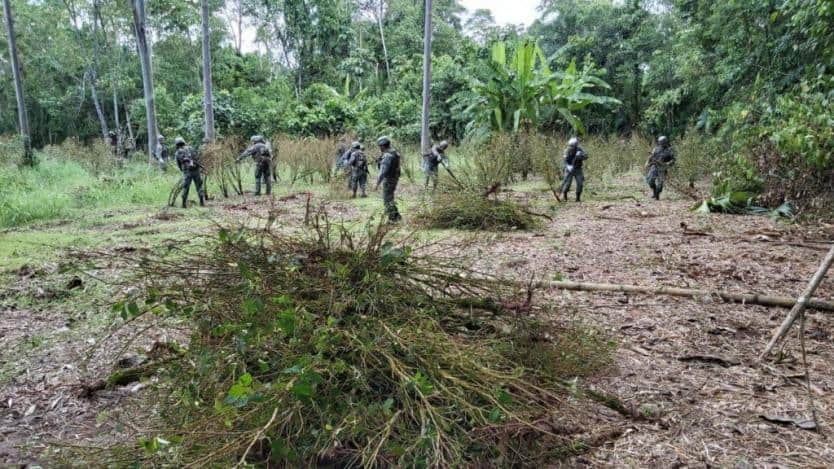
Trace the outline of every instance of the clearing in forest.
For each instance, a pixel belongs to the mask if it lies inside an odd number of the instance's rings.
[[[684,466],[824,466],[834,459],[834,445],[826,428],[834,419],[833,328],[827,313],[809,313],[805,327],[805,344],[811,379],[809,398],[795,329],[775,360],[754,364],[786,310],[726,303],[708,297],[699,299],[535,290],[530,314],[547,314],[547,322],[597,332],[586,340],[615,345],[609,362],[578,382],[582,387],[617,397],[622,414],[602,405],[590,407],[586,427],[569,431],[585,435],[584,445],[553,457],[569,465],[655,467]],[[324,189],[308,195],[288,189],[273,199],[244,197],[212,201],[207,209],[171,210],[125,208],[6,230],[0,234],[0,264],[4,265],[0,306],[0,435],[0,464],[49,461],[99,446],[136,439],[155,418],[154,389],[157,379],[145,379],[83,395],[78,390],[110,375],[118,365],[128,366],[153,352],[152,345],[187,341],[188,330],[148,327],[136,342],[128,340],[143,324],[114,328],[121,321],[109,306],[130,287],[114,291],[110,282],[132,268],[126,260],[162,250],[173,250],[205,242],[205,235],[215,236],[217,226],[262,225],[269,218],[278,231],[300,228],[309,207],[322,205],[331,219],[348,221],[360,228],[382,205],[376,194],[363,200],[327,199]],[[557,280],[761,293],[793,297],[801,292],[825,253],[834,228],[827,225],[788,225],[763,217],[696,214],[690,211],[692,201],[672,192],[662,202],[650,201],[639,176],[632,173],[611,180],[589,180],[586,202],[557,204],[546,184],[538,179],[508,187],[508,195],[541,215],[533,229],[498,232],[427,231],[409,223],[426,199],[417,184],[405,184],[400,197],[406,224],[399,231],[424,240],[446,240],[445,257],[472,259],[473,270],[521,282]],[[810,431],[811,398],[823,432]],[[821,298],[834,298],[834,285],[825,281],[817,294]],[[100,278],[81,275],[93,256]],[[109,254],[109,267],[100,264],[102,253]]]

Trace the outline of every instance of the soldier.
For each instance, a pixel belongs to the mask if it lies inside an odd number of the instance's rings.
[[[121,150],[124,159],[129,159],[132,154],[135,150],[135,143],[133,139],[129,137],[123,139],[123,142],[121,146]]]
[[[166,171],[167,167],[167,162],[169,158],[169,150],[167,146],[164,141],[164,136],[160,134],[157,138],[157,145],[154,152],[154,156],[159,164],[160,170]]]
[[[119,157],[119,139],[117,133],[111,129],[108,134],[108,142],[111,148],[114,157]]]
[[[438,183],[438,173],[439,165],[443,164],[445,167],[445,150],[448,148],[449,144],[445,139],[433,147],[428,155],[424,155],[423,167],[425,174],[425,188],[428,189],[430,181],[432,184],[432,192],[436,190]]]
[[[399,153],[391,148],[391,140],[387,137],[383,136],[378,139],[377,143],[382,154],[379,160],[380,173],[374,190],[378,190],[380,183],[383,187],[383,199],[385,207],[385,211],[391,223],[395,223],[401,221],[401,216],[396,205],[394,198],[396,189],[401,172]]]
[[[367,197],[366,191],[367,187],[367,181],[369,172],[367,159],[364,153],[362,145],[358,142],[354,142],[353,149],[347,163],[347,167],[351,169],[350,185],[352,192],[352,197],[355,198],[357,194],[357,190],[361,188],[361,197]]]
[[[652,190],[654,199],[659,200],[662,192],[669,168],[674,165],[676,158],[674,153],[666,136],[660,136],[657,141],[657,145],[653,150],[646,164],[646,168],[648,171],[646,178],[646,182]]]
[[[336,174],[338,174],[340,170],[344,169],[351,152],[351,148],[348,147],[344,138],[340,138],[336,151],[336,155],[335,164]]]
[[[178,167],[183,175],[183,180],[181,188],[182,192],[182,207],[186,209],[190,187],[193,180],[198,194],[200,207],[205,205],[203,189],[203,182],[200,172],[202,167],[199,160],[199,156],[193,148],[187,145],[183,138],[177,137],[175,140],[175,160]]]
[[[272,191],[272,181],[274,170],[272,163],[272,155],[264,136],[256,135],[250,138],[251,144],[236,160],[237,164],[247,157],[252,157],[256,165],[255,176],[256,180],[255,187],[255,195],[260,197],[262,182],[266,187],[266,195],[271,195]]]
[[[584,184],[583,162],[588,159],[584,151],[579,146],[579,139],[575,137],[569,140],[568,145],[564,152],[564,179],[561,188],[562,200],[567,201],[568,196],[573,180],[576,179],[576,201],[580,202]]]

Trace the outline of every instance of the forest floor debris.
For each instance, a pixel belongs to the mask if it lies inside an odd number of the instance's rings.
[[[803,430],[801,425],[767,421],[762,415],[799,423],[810,419],[795,333],[781,348],[779,358],[754,366],[755,359],[784,316],[784,310],[728,304],[711,299],[653,298],[624,294],[550,291],[535,301],[553,304],[554,321],[567,324],[577,320],[607,330],[620,344],[610,371],[585,383],[620,398],[625,405],[659,418],[598,431],[617,436],[602,438],[596,448],[569,456],[573,465],[660,467],[683,465],[824,466],[834,459],[834,441],[829,430],[834,419],[834,347],[830,340],[834,332],[830,315],[808,315],[806,340],[813,389],[822,432]],[[160,234],[140,238],[121,224],[149,216],[124,214],[103,221],[77,220],[69,224],[7,230],[0,246],[5,271],[0,296],[0,432],[3,436],[0,464],[18,464],[48,458],[56,443],[89,445],[138,435],[134,416],[142,415],[144,392],[130,393],[131,386],[103,391],[90,400],[76,398],[69,388],[91,377],[106,377],[116,356],[87,357],[90,348],[108,328],[107,301],[115,294],[89,278],[62,298],[37,298],[38,291],[63,290],[74,275],[47,265],[62,260],[63,248],[82,238],[81,249],[127,244],[162,250],[161,239],[188,240],[213,228],[206,215],[235,221],[248,220],[253,212],[266,218],[269,204],[259,203],[244,211],[190,211],[168,222]],[[689,211],[690,201],[673,195],[660,203],[636,202],[625,196],[642,191],[641,181],[634,176],[617,181],[622,189],[589,195],[587,203],[562,205],[556,218],[532,232],[519,231],[472,236],[456,231],[431,232],[428,236],[470,241],[457,246],[475,257],[473,268],[526,282],[529,278],[629,284],[644,284],[793,296],[800,293],[822,258],[822,252],[799,244],[812,239],[816,243],[834,239],[834,227],[827,225],[787,226],[764,217],[695,214]],[[371,211],[380,212],[378,199],[359,202],[339,201],[339,217],[358,220]],[[283,201],[281,219],[287,230],[300,223],[305,214],[305,198]],[[727,368],[697,360],[680,361],[682,355],[731,357],[741,363]],[[532,203],[542,207],[553,202],[549,192],[532,191]],[[834,283],[826,279],[817,294],[822,299],[834,299]],[[417,191],[407,187],[404,207],[418,207]],[[55,245],[50,251],[21,242],[27,237]],[[751,233],[765,233],[773,241],[741,242]],[[249,197],[215,201],[216,205],[250,204]],[[152,329],[146,342],[132,345],[132,349],[147,347],[159,338]],[[690,229],[714,236],[688,236],[681,231],[681,222]],[[101,275],[119,275],[116,259],[112,270]],[[599,212],[627,221],[598,218]],[[596,433],[586,436],[586,442],[594,442]],[[113,344],[128,338],[115,336]]]

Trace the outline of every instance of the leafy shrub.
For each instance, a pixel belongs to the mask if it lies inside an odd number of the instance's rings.
[[[544,418],[568,429],[577,400],[565,399],[563,382],[573,376],[586,376],[610,362],[610,347],[599,336],[560,328],[504,306],[514,296],[511,288],[473,277],[455,263],[420,254],[420,250],[393,243],[382,227],[360,237],[318,216],[311,233],[276,234],[257,230],[220,230],[219,240],[173,257],[136,262],[147,289],[143,308],[133,301],[115,306],[128,320],[141,315],[171,317],[191,324],[192,342],[168,368],[160,402],[163,429],[146,435],[120,464],[227,466],[238,461],[256,465],[316,466],[443,466],[535,463],[552,458],[559,449],[576,443],[571,435],[528,423]],[[529,368],[527,363],[562,363],[582,366]]]
[[[764,102],[751,105],[736,104],[726,111],[726,121],[718,136],[725,149],[720,162],[721,172],[717,175],[714,193],[719,194],[730,192],[746,191],[758,194],[757,202],[771,208],[788,201],[800,209],[834,209],[831,199],[834,194],[834,161],[831,156],[834,151],[834,135],[830,130],[834,124],[834,103],[824,92],[817,92],[808,85],[803,85],[793,93],[778,96],[773,103]]]
[[[21,138],[17,135],[10,136],[0,135],[0,165],[4,165],[17,164],[22,161],[23,155],[23,144]]]

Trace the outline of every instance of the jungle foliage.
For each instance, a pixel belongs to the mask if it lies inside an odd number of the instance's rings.
[[[761,195],[761,203],[772,206],[794,199],[802,209],[824,205],[832,180],[834,60],[834,7],[829,0],[761,0],[722,2],[679,0],[542,0],[539,19],[527,28],[498,25],[488,10],[466,14],[460,0],[439,0],[435,2],[433,101],[431,130],[434,137],[459,141],[494,130],[562,134],[576,132],[683,136],[689,128],[714,141],[714,154],[706,158],[716,178],[716,194],[748,190]],[[227,0],[211,2],[215,122],[220,136],[247,136],[252,134],[330,137],[350,131],[365,139],[391,133],[399,142],[417,142],[420,126],[422,3],[409,0],[338,0],[282,1]],[[145,137],[142,86],[128,6],[115,0],[13,1],[34,145],[38,147],[72,138],[86,143],[101,135],[100,113],[110,128],[131,127],[141,147]],[[157,110],[160,132],[199,141],[202,125],[199,12],[195,5],[181,0],[153,0],[148,3],[148,29],[153,41]],[[15,132],[15,101],[8,61],[3,54],[0,66],[0,134]],[[241,39],[246,29],[255,33],[254,41]],[[7,51],[6,37],[0,37],[0,50]]]

